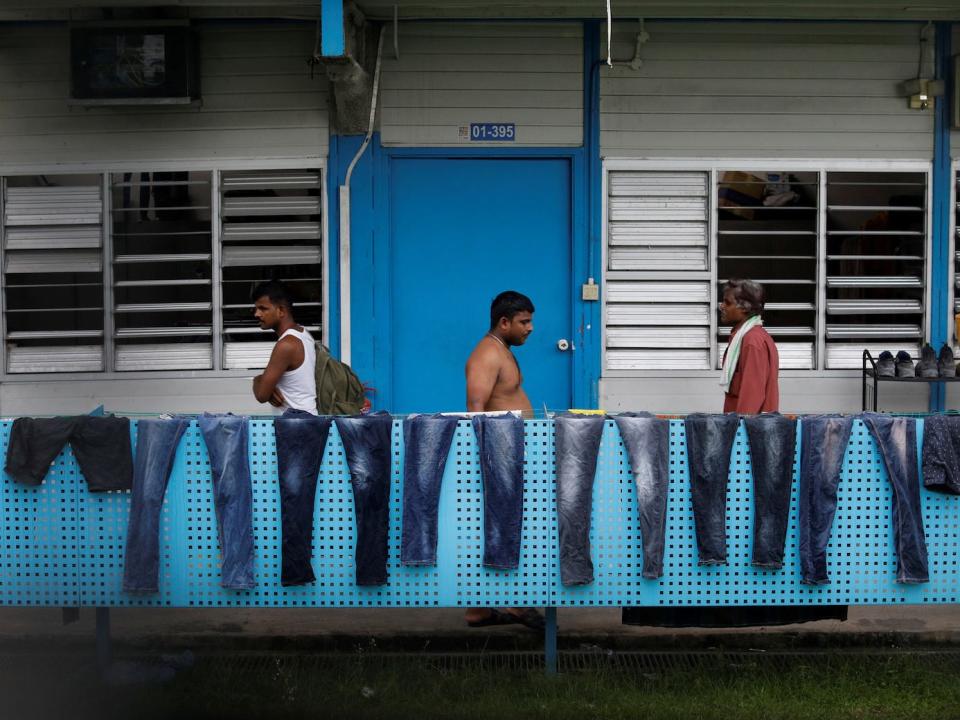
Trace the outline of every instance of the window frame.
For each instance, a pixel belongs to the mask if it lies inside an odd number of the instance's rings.
[[[664,377],[689,378],[718,378],[716,342],[711,348],[711,370],[678,370],[667,372],[652,370],[612,370],[607,368],[607,333],[606,312],[608,300],[606,295],[609,230],[608,205],[609,178],[610,172],[625,171],[699,172],[708,173],[710,198],[708,225],[710,287],[716,288],[717,275],[718,219],[716,196],[719,172],[738,170],[750,172],[790,171],[819,173],[820,195],[818,211],[818,233],[816,333],[815,337],[816,369],[780,370],[781,377],[860,377],[860,369],[826,369],[826,325],[825,309],[826,287],[826,182],[828,172],[922,172],[926,178],[925,243],[923,274],[923,291],[924,313],[922,324],[924,339],[930,335],[931,313],[932,173],[932,161],[924,160],[821,159],[813,158],[670,158],[656,159],[612,157],[603,159],[602,169],[601,222],[601,279],[600,358],[601,378],[660,378]],[[718,323],[716,313],[711,312],[710,336],[716,340]],[[960,171],[960,160],[954,163],[954,173]],[[952,297],[949,309],[952,322]],[[951,243],[956,238],[951,232]]]
[[[31,175],[63,175],[84,174],[100,176],[101,195],[103,199],[103,219],[101,251],[104,264],[103,278],[104,306],[104,370],[84,372],[7,373],[7,352],[0,353],[0,381],[12,383],[73,380],[168,379],[251,377],[252,369],[223,370],[223,349],[221,270],[222,231],[220,213],[220,180],[222,171],[297,170],[315,168],[321,172],[321,296],[324,300],[321,318],[321,341],[328,346],[330,331],[330,291],[328,197],[328,162],[326,157],[315,156],[290,159],[253,159],[162,161],[147,160],[106,165],[88,163],[0,166],[0,177]],[[112,213],[110,179],[111,173],[144,172],[210,172],[212,250],[211,254],[213,341],[213,368],[206,370],[155,370],[119,371],[115,369],[113,330],[114,326],[112,260],[113,256]],[[0,285],[0,336],[6,338],[6,285]],[[0,223],[0,247],[5,247],[4,229]]]

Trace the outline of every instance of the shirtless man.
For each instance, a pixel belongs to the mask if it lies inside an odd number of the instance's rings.
[[[520,410],[527,416],[532,416],[532,406],[522,386],[522,374],[510,347],[522,345],[533,330],[532,317],[535,308],[528,297],[513,291],[505,291],[494,299],[491,306],[491,322],[490,329],[473,350],[466,364],[467,398],[467,409],[471,412],[506,410]]]
[[[251,296],[254,303],[254,315],[262,329],[269,329],[277,333],[278,337],[267,366],[262,373],[253,379],[253,392],[256,399],[287,411],[296,410],[316,415],[316,386],[314,373],[315,351],[313,339],[306,330],[294,321],[292,297],[284,284],[276,279],[257,285]]]
[[[466,366],[467,409],[471,412],[518,410],[526,417],[533,417],[532,406],[522,386],[522,376],[519,365],[510,348],[524,344],[533,329],[532,316],[535,308],[529,298],[514,291],[504,291],[492,301],[490,329],[478,343],[468,359]],[[474,627],[519,623],[540,631],[544,625],[544,618],[533,609],[509,608],[504,611],[488,608],[467,608],[465,615],[467,624]]]

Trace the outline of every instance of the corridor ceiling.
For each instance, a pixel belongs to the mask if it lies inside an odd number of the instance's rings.
[[[902,21],[947,20],[960,21],[960,0],[654,0],[650,1],[610,0],[615,19],[660,18],[777,19],[815,20],[893,20]],[[0,20],[29,20],[83,18],[96,8],[176,7],[189,8],[190,14],[197,17],[287,17],[304,18],[317,16],[321,0],[141,0],[0,0]],[[372,19],[393,19],[395,5],[401,19],[455,18],[470,19],[573,19],[606,17],[606,0],[417,0],[358,0],[357,5]]]

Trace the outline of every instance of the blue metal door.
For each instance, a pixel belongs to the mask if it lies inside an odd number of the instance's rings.
[[[391,162],[392,367],[391,410],[398,413],[464,410],[465,406],[464,365],[469,354],[489,327],[489,304],[497,293],[510,288],[528,295],[535,305],[534,331],[524,346],[514,348],[534,410],[568,408],[571,402],[572,352],[558,349],[560,339],[572,341],[571,198],[571,166],[567,159],[397,158]]]

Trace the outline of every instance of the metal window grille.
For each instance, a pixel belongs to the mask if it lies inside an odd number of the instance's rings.
[[[274,340],[252,322],[250,294],[257,283],[272,278],[285,280],[296,296],[295,316],[298,322],[319,338],[322,314],[322,177],[319,169],[222,172],[220,183],[221,256],[220,261],[222,305],[223,363],[224,369],[261,368],[266,365]]]
[[[709,256],[709,173],[703,172],[614,171],[608,175],[607,212],[608,222],[607,259],[605,271],[605,369],[612,370],[710,369],[711,283]]]
[[[171,369],[207,370],[213,368],[211,174],[207,172],[136,172],[114,173],[110,175],[114,368],[119,371],[164,370]]]
[[[104,366],[103,237],[103,192],[101,175],[33,175],[3,178],[4,329],[6,373],[102,371]]]

